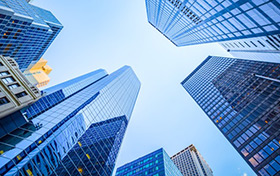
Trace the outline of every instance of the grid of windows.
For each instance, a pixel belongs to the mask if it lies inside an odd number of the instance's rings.
[[[114,167],[116,158],[129,120],[140,88],[140,83],[136,76],[130,67],[126,66],[105,77],[96,76],[105,71],[94,72],[71,80],[46,90],[45,95],[49,96],[56,93],[60,90],[60,94],[64,94],[62,98],[56,104],[48,105],[48,99],[37,103],[46,103],[45,108],[31,109],[28,111],[33,115],[29,122],[22,125],[13,131],[0,138],[0,175],[68,175],[111,175]],[[23,109],[22,113],[18,112],[17,116],[26,114]],[[87,84],[83,83],[85,79],[89,82]],[[70,86],[75,80],[75,86]],[[83,86],[81,87],[77,86],[80,82]],[[99,80],[96,83],[92,80]]]
[[[172,161],[166,152],[161,148],[161,149],[155,151],[151,153],[137,159],[118,168],[116,172],[116,176],[132,176],[136,175],[141,176],[145,176],[149,175],[156,176],[182,176],[182,175],[178,169]]]
[[[54,39],[58,34],[62,28],[62,26],[50,12],[39,8],[27,3],[25,0],[0,0],[0,6],[4,6],[6,10],[7,9],[12,9],[14,12],[7,10],[7,12],[0,13],[0,55],[13,57],[17,62],[21,71],[24,71],[29,65],[32,61],[38,61]],[[16,14],[25,15],[21,17],[21,20],[18,19]]]
[[[239,39],[262,36],[269,36],[275,34],[279,34],[280,30],[280,5],[278,1],[274,0],[256,0],[252,1],[248,0],[215,0],[211,1],[203,0],[194,1],[194,0],[189,1],[177,0],[146,0],[146,4],[148,21],[177,46],[183,46],[196,44]]]
[[[279,135],[280,97],[280,64],[274,63],[228,58],[214,57],[210,56],[182,82],[183,86],[205,112],[213,122],[243,157],[253,169],[257,173],[263,175],[278,175],[280,168],[277,160],[279,153],[280,142]]]

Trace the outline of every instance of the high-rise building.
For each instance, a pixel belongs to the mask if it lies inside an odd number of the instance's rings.
[[[224,1],[216,0],[198,0],[194,1],[172,0],[146,0],[146,5],[148,21],[152,25],[177,46],[183,46],[215,42],[220,42],[232,40],[237,40],[233,45],[239,45],[241,49],[243,45],[247,45],[244,43],[240,44],[238,41],[240,39],[260,37],[265,37],[266,43],[263,43],[266,47],[279,48],[280,43],[279,39],[280,29],[280,2],[277,0],[253,0],[238,0],[234,1],[228,0]],[[254,44],[263,46],[256,41],[253,40],[247,43],[255,48]]]
[[[11,58],[7,57],[4,57],[0,55],[0,120],[4,117],[18,110],[23,108],[36,101],[41,97],[40,92],[37,88],[30,83],[21,72],[18,67],[17,63]]]
[[[202,109],[221,132],[257,174],[267,176],[280,175],[280,134],[280,70],[280,64],[278,63],[256,61],[240,59],[209,56],[181,83],[185,89]]]
[[[139,175],[160,176],[183,176],[182,174],[173,162],[165,151],[165,150],[161,148],[155,151],[137,159],[118,168],[116,172],[116,176],[126,176]]]
[[[81,175],[108,176],[112,175],[117,155],[136,101],[140,87],[140,83],[133,71],[129,66],[125,66],[109,75],[103,70],[98,70],[65,82],[47,89],[43,91],[43,97],[35,103],[11,116],[6,117],[5,122],[0,121],[0,175],[10,176],[11,175]],[[13,120],[24,117],[26,122],[20,125]],[[11,126],[17,126],[16,130],[10,131]]]
[[[45,86],[49,83],[50,79],[48,75],[52,70],[52,68],[47,65],[47,60],[46,60],[42,58],[37,62],[34,62],[29,65],[29,66],[24,72],[25,77],[34,85],[38,87],[38,88],[41,87]]]
[[[172,156],[171,158],[174,163],[184,176],[213,176],[213,172],[201,155],[197,150],[194,145],[193,145],[188,146],[188,147]]]
[[[32,5],[26,2],[26,0],[0,0],[0,55],[12,57],[18,64],[21,71],[24,71],[29,65],[33,61],[38,61],[52,42],[56,37],[63,27],[59,21],[54,17],[52,13],[48,11]]]

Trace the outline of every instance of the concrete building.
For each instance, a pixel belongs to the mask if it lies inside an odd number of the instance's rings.
[[[171,158],[174,163],[184,176],[213,176],[213,172],[212,170],[195,147],[194,145],[191,145],[186,148],[172,156]]]
[[[5,116],[25,107],[33,103],[39,99],[41,97],[40,92],[37,88],[30,83],[21,72],[19,69],[18,65],[12,58],[0,56],[0,119]]]

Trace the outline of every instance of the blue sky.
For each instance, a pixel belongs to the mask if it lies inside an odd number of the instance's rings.
[[[142,84],[141,90],[121,148],[116,166],[120,166],[157,149],[163,147],[170,156],[190,145],[194,144],[217,176],[232,176],[255,175],[246,163],[187,93],[179,83],[197,67],[208,55],[229,56],[223,48],[216,44],[209,44],[185,47],[176,47],[147,22],[145,0],[126,0],[110,1],[82,0],[78,1],[70,0],[34,0],[33,4],[52,11],[64,26],[64,28],[43,57],[48,60],[52,69],[50,86],[103,67],[110,73],[125,65],[129,65],[134,69]]]

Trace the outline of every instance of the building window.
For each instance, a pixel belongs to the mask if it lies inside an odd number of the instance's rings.
[[[257,46],[253,41],[250,41],[256,48]]]
[[[249,47],[251,47],[247,42],[243,42]]]
[[[20,85],[16,83],[16,84],[9,85],[8,87],[9,89],[13,89],[19,87],[20,87]]]
[[[260,41],[257,42],[262,45],[264,47],[266,46]]]
[[[20,92],[22,93],[15,94],[17,98],[20,98],[27,95],[26,92]]]
[[[8,84],[16,81],[15,80],[13,77],[5,77],[7,78],[2,78],[2,81],[6,84]]]
[[[4,72],[0,72],[0,76],[4,76],[9,74],[9,72],[5,71]]]
[[[6,97],[2,97],[1,99],[0,97],[0,106],[5,104],[9,103],[9,101]]]

